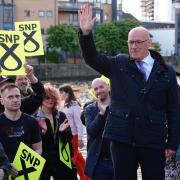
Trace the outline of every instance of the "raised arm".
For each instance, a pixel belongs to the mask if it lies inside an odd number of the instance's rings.
[[[83,6],[78,11],[79,22],[80,28],[83,34],[83,35],[87,35],[92,31],[96,17],[93,18],[92,15],[92,6],[91,6],[88,4],[87,4]]]
[[[96,18],[94,17],[93,19],[92,14],[92,7],[87,4],[87,5],[82,6],[78,12],[79,22],[80,27],[79,36],[80,47],[81,47],[83,57],[87,64],[97,71],[101,74],[105,75],[106,77],[110,77],[111,71],[111,62],[113,61],[109,61],[113,58],[110,58],[105,55],[100,54],[96,49],[96,47],[93,38],[92,31]]]
[[[31,84],[34,84],[38,82],[38,80],[36,76],[35,77],[33,67],[27,64],[25,64],[25,69],[27,74],[27,78],[28,78]]]
[[[33,67],[29,65],[26,64],[25,67],[27,74],[27,76],[31,84],[31,85],[33,92],[30,96],[23,98],[22,99],[21,111],[26,113],[30,115],[34,113],[39,107],[41,104],[45,94],[44,87],[43,85],[37,78],[34,74]]]

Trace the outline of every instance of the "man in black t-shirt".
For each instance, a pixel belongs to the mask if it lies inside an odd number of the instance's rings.
[[[22,142],[31,148],[38,153],[41,154],[42,151],[42,147],[41,138],[39,127],[37,121],[32,117],[20,111],[21,103],[21,96],[20,91],[18,88],[15,84],[6,84],[5,86],[1,88],[1,102],[4,106],[5,109],[3,114],[0,115],[0,141],[1,141],[5,151],[11,163],[13,160],[17,151],[20,142]]]

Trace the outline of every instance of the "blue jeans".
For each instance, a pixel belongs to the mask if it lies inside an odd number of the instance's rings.
[[[113,180],[113,167],[112,160],[103,159],[99,159],[99,160],[96,166],[94,174],[92,178],[92,180]]]

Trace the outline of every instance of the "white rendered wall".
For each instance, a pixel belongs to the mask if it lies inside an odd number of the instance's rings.
[[[161,55],[166,56],[170,56],[174,54],[175,50],[175,29],[148,29],[149,31],[153,36],[153,42],[159,42],[161,46]]]
[[[154,0],[154,20],[157,21],[170,21],[168,22],[172,21],[172,0]]]

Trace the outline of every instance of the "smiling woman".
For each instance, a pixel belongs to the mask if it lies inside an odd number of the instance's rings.
[[[77,180],[77,177],[76,170],[71,160],[72,151],[71,144],[72,135],[70,129],[67,119],[65,114],[57,109],[60,103],[60,98],[58,90],[54,86],[47,82],[44,86],[45,92],[45,96],[43,100],[42,104],[39,110],[36,114],[35,117],[37,118],[42,134],[42,142],[43,150],[42,155],[46,160],[45,168],[43,170],[41,178],[43,180],[50,180],[51,175],[52,176],[54,180],[59,180],[61,176],[62,177],[67,180]],[[69,161],[69,165],[70,163],[72,165],[72,169],[67,166],[67,165],[60,160],[63,158],[62,153],[60,153],[60,148],[59,150],[60,144],[64,145],[68,143],[70,148],[68,150],[70,157],[68,157]]]

